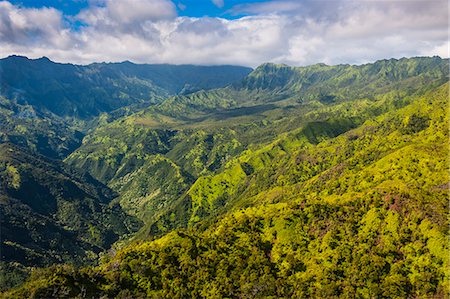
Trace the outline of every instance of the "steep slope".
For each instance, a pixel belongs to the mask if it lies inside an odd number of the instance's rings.
[[[448,295],[448,197],[449,83],[406,98],[402,108],[393,108],[340,135],[310,142],[304,127],[280,137],[270,144],[257,150],[247,151],[216,173],[196,182],[188,192],[192,199],[203,189],[199,204],[206,208],[227,193],[223,214],[199,222],[195,229],[178,230],[154,241],[131,244],[95,268],[74,269],[70,267],[55,267],[36,272],[32,279],[20,289],[4,294],[9,298],[61,296],[74,296],[153,298],[197,297],[214,298],[259,298],[263,297],[292,298],[311,297],[444,298]],[[224,183],[229,186],[221,189],[216,187]]]
[[[137,65],[129,62],[119,63],[100,63],[84,66],[54,63],[46,58],[32,60],[25,57],[11,56],[0,60],[0,94],[9,99],[15,100],[20,104],[29,104],[45,112],[49,111],[59,116],[87,119],[97,116],[103,112],[109,112],[130,105],[142,103],[156,103],[171,95],[190,92],[198,90],[222,87],[239,80],[249,73],[251,69],[243,67],[231,66],[213,66],[209,67],[188,65]]]
[[[0,202],[2,236],[1,253],[3,262],[17,262],[29,266],[48,265],[54,263],[68,262],[83,263],[96,258],[96,254],[103,250],[108,249],[112,243],[134,231],[139,227],[139,222],[123,213],[120,207],[110,203],[115,195],[112,191],[88,175],[81,174],[63,165],[59,162],[29,153],[18,147],[6,143],[0,145],[0,173],[1,177]]]
[[[237,133],[229,129],[218,130],[210,133],[206,130],[188,130],[184,131],[168,130],[156,130],[141,126],[136,126],[125,119],[105,126],[98,130],[96,135],[86,137],[81,150],[75,152],[65,161],[72,166],[88,170],[103,182],[108,182],[111,187],[120,194],[120,204],[130,212],[139,216],[143,219],[152,218],[155,211],[161,211],[175,199],[179,197],[189,188],[200,173],[209,172],[217,169],[232,156],[242,151],[243,147],[237,140]]]

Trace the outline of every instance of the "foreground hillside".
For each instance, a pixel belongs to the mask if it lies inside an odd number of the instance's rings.
[[[449,115],[448,110],[449,86],[441,76],[443,70],[437,70],[433,79],[419,71],[415,76],[404,78],[392,89],[375,84],[381,91],[371,100],[356,96],[353,101],[346,97],[357,91],[336,89],[346,95],[343,99],[317,106],[299,115],[301,119],[289,118],[289,126],[269,117],[269,122],[260,126],[280,129],[271,142],[246,144],[238,139],[243,131],[232,129],[235,133],[226,138],[236,139],[235,147],[226,151],[218,166],[208,169],[210,156],[199,160],[200,168],[180,166],[187,154],[182,154],[189,143],[202,144],[206,139],[195,139],[195,134],[178,136],[180,129],[172,127],[164,130],[140,125],[133,129],[136,144],[124,143],[123,159],[131,151],[126,172],[145,179],[127,183],[135,190],[138,183],[144,188],[166,183],[181,186],[178,197],[159,215],[155,216],[156,222],[148,221],[141,234],[141,238],[153,237],[153,241],[136,241],[104,258],[98,267],[76,268],[69,266],[56,266],[35,271],[28,282],[20,288],[6,293],[5,298],[91,297],[146,298],[288,298],[316,297],[413,298],[448,297],[448,230],[448,139]],[[115,157],[112,149],[106,157],[108,167],[90,167],[96,176],[112,186],[129,177],[120,174],[120,168],[127,164]],[[68,159],[73,164],[89,148],[89,159],[95,161],[95,144],[109,144],[108,136],[94,136],[87,139],[83,148]],[[148,153],[137,132],[153,136],[150,149],[160,151]],[[214,143],[218,136],[213,134],[209,147],[201,148],[208,154],[223,148]],[[142,116],[139,114],[121,122],[130,125]],[[143,115],[164,115],[161,111],[151,110]],[[158,196],[149,194],[146,198],[151,204]],[[171,231],[160,238],[154,238],[158,233]],[[139,163],[138,154],[148,154]],[[292,116],[302,110],[297,108],[292,109]],[[433,74],[436,69],[431,67],[427,74]],[[200,153],[192,146],[193,155]],[[137,165],[139,170],[133,170],[130,165]],[[188,159],[186,165],[196,165]]]

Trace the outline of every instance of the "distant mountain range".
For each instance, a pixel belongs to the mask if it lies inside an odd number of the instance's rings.
[[[32,105],[44,112],[48,111],[62,117],[74,117],[82,119],[87,119],[97,116],[103,112],[110,112],[128,105],[157,103],[169,96],[181,93],[183,94],[204,89],[218,88],[240,80],[253,70],[249,68],[237,66],[211,66],[134,64],[130,62],[114,63],[96,63],[84,66],[78,65],[54,63],[45,57],[38,59],[30,59],[20,56],[11,56],[0,60],[0,93],[5,97],[22,105]]]

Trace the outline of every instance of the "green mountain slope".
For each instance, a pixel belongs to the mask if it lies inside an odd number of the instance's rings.
[[[399,87],[409,85],[409,81],[424,82],[434,81],[438,77],[445,79],[447,71],[445,62],[439,57],[419,57],[411,59],[405,58],[400,59],[380,60],[373,63],[358,66],[352,65],[344,65],[330,66],[323,64],[318,64],[306,67],[290,67],[286,65],[279,65],[268,63],[262,65],[243,80],[239,87],[251,90],[264,90],[275,91],[279,94],[289,95],[294,93],[302,97],[306,92],[311,96],[318,97],[322,96],[322,101],[331,101],[343,96],[353,97],[358,96],[371,96],[381,89],[391,86]]]
[[[402,104],[396,109],[397,98],[386,99],[389,109],[343,133],[332,130],[337,121],[332,121],[331,129],[324,124],[309,123],[277,138],[270,144],[244,152],[213,173],[201,176],[187,192],[194,208],[214,211],[222,209],[216,213],[194,219],[195,227],[176,230],[155,241],[133,243],[103,261],[100,266],[80,269],[57,267],[37,271],[29,282],[21,288],[5,294],[8,298],[62,296],[73,297],[77,296],[151,298],[300,298],[305,297],[444,298],[448,296],[448,250],[448,165],[449,87],[448,83],[400,99]],[[223,208],[213,206],[218,201],[223,202]],[[315,139],[308,138],[313,131]]]
[[[422,87],[436,86],[445,82],[448,77],[448,60],[437,57],[417,57],[419,58],[382,60],[371,64],[357,66],[351,65],[343,65],[329,66],[321,64],[304,67],[291,67],[284,65],[264,64],[256,69],[241,81],[225,88],[200,92],[186,96],[176,96],[140,112],[142,123],[153,127],[208,126],[213,125],[212,121],[220,123],[216,126],[223,126],[229,123],[256,121],[270,117],[274,119],[286,118],[286,112],[298,113],[297,108],[314,110],[325,105],[331,105],[346,102],[350,100],[374,100],[377,95],[390,92],[395,93],[400,97],[419,91]]]
[[[91,297],[146,298],[247,298],[350,297],[423,298],[448,296],[448,176],[448,59],[422,58],[384,60],[361,66],[350,65],[297,67],[269,64],[260,66],[241,81],[223,88],[189,93],[197,88],[170,79],[183,69],[166,66],[138,66],[131,64],[96,64],[86,67],[68,66],[92,71],[91,81],[105,89],[130,87],[127,99],[138,99],[142,82],[155,75],[153,91],[177,95],[130,115],[136,103],[94,119],[91,126],[99,126],[84,137],[81,146],[61,163],[33,154],[38,151],[52,157],[65,157],[78,145],[81,135],[73,127],[82,127],[60,116],[89,118],[113,107],[98,107],[83,115],[25,101],[16,90],[10,94],[12,101],[1,98],[2,141],[15,143],[31,151],[8,144],[0,145],[2,256],[3,289],[17,283],[29,271],[25,266],[92,261],[120,237],[121,242],[100,258],[100,265],[83,268],[60,266],[34,270],[28,282],[21,287],[4,293],[5,298]],[[130,234],[141,224],[122,210],[144,221],[142,228],[129,240]],[[76,100],[82,102],[91,85],[87,84]],[[46,94],[46,90],[28,86],[27,91]],[[197,83],[204,79],[191,77],[188,66],[184,75]],[[45,79],[44,87],[55,86]],[[57,87],[64,80],[55,79]],[[81,174],[78,168],[91,174]]]

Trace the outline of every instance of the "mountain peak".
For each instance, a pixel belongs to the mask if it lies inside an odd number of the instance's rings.
[[[289,68],[291,67],[285,64],[279,64],[270,62],[266,62],[257,67],[256,70],[260,69],[263,70],[274,70],[284,68]]]
[[[29,58],[25,56],[19,55],[11,55],[3,59],[7,60],[5,59],[10,60],[16,59],[25,60],[29,60]]]
[[[44,56],[43,56],[39,58],[35,60],[40,61],[52,62],[48,57]]]

